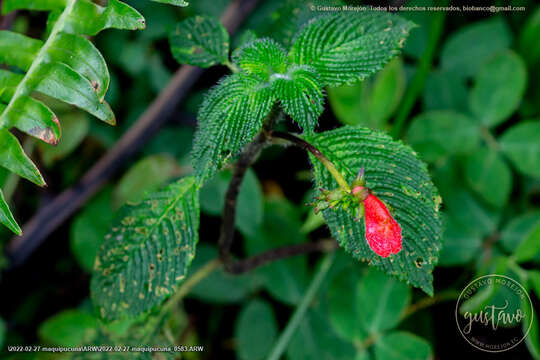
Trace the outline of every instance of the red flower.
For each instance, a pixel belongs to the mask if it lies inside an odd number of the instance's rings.
[[[365,232],[366,238],[371,249],[377,254],[382,257],[387,257],[391,254],[397,254],[402,248],[402,240],[401,227],[390,214],[384,203],[371,193],[368,193],[364,201],[365,219]],[[361,185],[353,188],[353,194],[356,194],[365,189]]]

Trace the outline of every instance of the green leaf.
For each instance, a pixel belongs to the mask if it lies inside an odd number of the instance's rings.
[[[16,66],[25,71],[29,69],[35,57],[43,44],[43,42],[14,32],[2,30],[0,33],[0,63],[12,66]]]
[[[92,299],[100,311],[102,317],[108,320],[129,317],[134,317],[147,312],[160,304],[175,291],[177,286],[185,277],[195,253],[195,248],[198,241],[199,211],[198,193],[195,178],[187,177],[169,185],[159,192],[149,194],[140,204],[133,206],[126,206],[122,208],[96,259],[95,270],[91,283]]]
[[[288,57],[292,63],[313,66],[318,71],[323,85],[336,86],[361,80],[381,69],[392,58],[398,53],[413,24],[394,14],[375,12],[367,12],[352,16],[347,13],[339,13],[316,18],[303,27],[297,35]]]
[[[91,200],[75,218],[71,224],[70,233],[70,244],[71,250],[82,269],[89,273],[92,273],[96,257],[101,246],[110,228],[114,218],[114,214],[111,202],[112,189],[109,187],[100,192],[98,196]]]
[[[518,171],[526,175],[540,178],[540,168],[538,165],[540,162],[540,120],[520,123],[507,130],[502,136],[499,143],[502,151],[511,161]]]
[[[238,197],[237,202],[235,224],[239,231],[245,236],[256,236],[259,226],[263,223],[264,207],[264,197],[261,186],[254,171],[249,169],[246,174],[242,183]],[[214,216],[221,216],[224,208],[225,196],[232,175],[230,171],[225,170],[208,182],[204,186],[201,190],[200,197],[201,207],[202,211]]]
[[[65,310],[47,319],[39,326],[38,331],[39,336],[44,342],[48,344],[68,347],[88,344],[97,334],[100,325],[98,319],[88,313],[75,309]]]
[[[537,297],[540,299],[540,271],[534,270],[529,270],[528,273],[531,286]]]
[[[433,293],[431,273],[438,260],[438,253],[441,247],[441,220],[438,211],[440,200],[436,189],[431,181],[425,164],[421,162],[410,148],[382,133],[363,128],[345,127],[306,138],[332,161],[349,182],[352,182],[361,168],[365,168],[367,186],[393,209],[394,217],[402,228],[403,248],[398,254],[385,258],[379,257],[369,247],[366,240],[363,221],[356,221],[352,215],[341,209],[327,209],[323,214],[334,238],[357,259],[362,260],[423,290],[429,294]],[[317,161],[313,159],[316,187],[328,189],[337,189],[337,184],[326,169]]]
[[[507,119],[518,107],[526,89],[526,84],[527,74],[525,64],[518,55],[510,51],[506,51],[491,59],[483,65],[475,78],[475,82],[470,94],[470,109],[480,123],[486,126],[495,126]]]
[[[134,164],[122,177],[115,188],[114,195],[114,204],[118,207],[127,203],[137,203],[141,201],[147,193],[156,191],[168,181],[179,175],[179,166],[176,160],[172,156],[164,154],[158,154],[145,157]]]
[[[439,263],[440,266],[453,266],[465,264],[470,262],[477,257],[482,245],[482,235],[476,227],[470,226],[467,224],[463,224],[459,219],[455,219],[452,215],[448,215],[444,228],[445,228],[443,239],[443,247],[441,251]]]
[[[270,81],[280,77],[286,73],[288,67],[287,60],[287,56],[285,51],[281,45],[271,39],[263,38],[250,42],[233,52],[233,60],[238,67],[243,71],[248,74],[258,78],[262,81]]]
[[[208,93],[198,113],[199,127],[195,136],[192,158],[195,171],[198,181],[202,182],[210,178],[220,169],[239,153],[244,146],[251,141],[262,127],[264,118],[268,115],[274,102],[270,89],[261,85],[257,79],[242,73],[238,73],[225,78]]]
[[[482,70],[485,61],[497,53],[509,47],[511,43],[511,32],[502,17],[493,17],[486,20],[470,24],[465,26],[450,36],[443,46],[441,53],[440,60],[442,70],[452,73],[461,78],[471,76]]]
[[[433,111],[421,114],[414,118],[407,132],[406,139],[414,149],[420,153],[425,160],[434,162],[450,155],[463,154],[467,154],[473,151],[477,146],[480,140],[480,134],[478,126],[471,118],[456,112],[455,111]]]
[[[533,230],[521,241],[514,254],[514,256],[517,262],[525,262],[532,259],[540,253],[540,219],[534,226]]]
[[[425,340],[411,333],[401,331],[397,331],[385,335],[375,342],[375,359],[380,360],[428,360],[433,358],[432,350],[430,344]]]
[[[250,272],[240,275],[231,275],[220,268],[215,271],[193,287],[188,296],[200,299],[206,302],[223,304],[239,302],[259,287],[260,281],[258,275],[254,272]],[[194,260],[189,273],[191,274],[195,272],[207,262],[218,257],[218,252],[216,247],[201,243],[197,250],[197,256]]]
[[[237,353],[240,360],[260,360],[265,359],[277,337],[278,333],[278,327],[272,307],[266,302],[259,300],[252,300],[243,307],[238,317],[235,327],[235,338],[237,346]]]
[[[507,203],[512,187],[512,174],[507,164],[499,155],[496,151],[486,148],[480,148],[475,151],[475,153],[468,157],[465,162],[465,178],[470,187],[484,200],[489,204],[496,207],[502,207]]]
[[[73,152],[82,142],[88,133],[90,126],[90,122],[86,114],[79,112],[75,112],[62,115],[62,126],[63,138],[56,146],[44,143],[39,143],[38,148],[40,151],[44,165],[48,167],[52,166],[55,162],[64,158]]]
[[[8,131],[4,129],[0,129],[0,143],[3,145],[0,148],[0,166],[5,168],[12,172],[41,186],[45,185],[45,182],[37,168],[24,152],[17,138]]]
[[[189,5],[189,3],[183,0],[151,0],[158,3],[168,4],[177,6],[184,7]]]
[[[18,235],[22,235],[22,231],[19,226],[12,214],[6,201],[3,194],[2,190],[0,188],[0,222],[7,227],[14,233]]]
[[[2,349],[4,343],[7,330],[6,331],[6,326],[2,318],[0,318],[0,349]]]
[[[521,54],[528,64],[533,65],[537,63],[540,58],[540,46],[538,39],[540,36],[540,9],[538,6],[533,13],[529,17],[525,25],[521,28],[521,32],[518,39],[518,48]]]
[[[423,103],[425,111],[438,110],[452,110],[464,113],[468,112],[467,102],[468,92],[465,82],[460,78],[455,76],[453,73],[440,71],[434,71],[428,75],[423,92]]]
[[[179,23],[169,36],[169,40],[173,57],[181,64],[188,64],[205,68],[218,64],[224,64],[228,61],[229,43],[229,36],[226,30],[220,22],[216,19],[204,16],[196,16],[185,20]]]

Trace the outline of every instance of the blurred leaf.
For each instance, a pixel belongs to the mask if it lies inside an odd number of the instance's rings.
[[[240,275],[232,275],[219,268],[193,287],[188,296],[200,299],[206,302],[217,303],[232,303],[240,301],[259,287],[260,280],[255,272],[250,272]],[[207,262],[218,257],[218,252],[215,246],[211,246],[203,243],[197,248],[197,255],[190,270],[190,274],[195,272]]]
[[[79,112],[74,112],[63,115],[61,119],[62,123],[62,137],[60,142],[56,146],[41,142],[38,143],[38,148],[40,151],[43,162],[47,167],[51,167],[56,162],[66,157],[74,151],[82,142],[88,133],[90,126],[90,122],[86,114]]]
[[[174,30],[170,33],[169,38],[172,54],[176,61],[181,64],[188,64],[205,68],[218,64],[224,64],[228,62],[229,42],[229,35],[221,23],[216,19],[205,16],[197,16],[187,19],[179,23]]]
[[[408,55],[417,59],[420,59],[426,48],[428,41],[430,24],[433,18],[429,12],[421,11],[400,11],[400,15],[418,25],[418,27],[412,30],[410,35],[403,49],[404,54]],[[433,0],[410,0],[405,3],[402,6],[410,8],[416,6],[433,6]]]
[[[144,154],[149,155],[163,153],[167,153],[172,154],[183,166],[183,163],[188,156],[191,150],[194,132],[193,128],[185,126],[169,126],[163,128],[144,146],[143,150]]]
[[[117,208],[126,203],[138,203],[144,198],[146,194],[157,190],[170,180],[180,174],[180,169],[178,164],[172,156],[164,154],[158,154],[145,157],[135,163],[122,177],[116,186],[114,193],[114,203]]]
[[[472,119],[459,113],[447,110],[441,111],[433,111],[421,114],[415,117],[407,132],[407,140],[415,150],[421,153],[423,158],[428,161],[436,161],[446,156],[456,154],[466,154],[472,152],[478,145],[480,138],[479,128]]]
[[[482,245],[482,235],[478,228],[464,224],[450,216],[448,216],[444,226],[445,230],[443,238],[443,245],[440,256],[439,265],[442,266],[454,266],[468,263],[477,257]]]
[[[253,235],[246,237],[245,242],[246,253],[251,256],[275,248],[310,241],[300,232],[301,224],[299,211],[288,201],[278,198],[268,199],[265,204],[264,217],[264,222]],[[269,293],[277,299],[288,304],[296,304],[303,298],[308,282],[307,260],[305,256],[297,256],[267,264],[255,270],[260,276],[263,281],[263,285]]]
[[[5,339],[7,330],[6,327],[5,323],[1,317],[0,320],[0,351],[3,347],[3,346]]]
[[[537,165],[540,163],[540,120],[525,122],[515,125],[506,131],[502,136],[500,140],[500,145],[503,152],[512,162],[515,167],[523,174],[535,177],[540,179],[540,166]]]
[[[499,241],[503,248],[510,254],[514,253],[517,249],[522,241],[526,238],[528,234],[531,234],[537,224],[540,220],[540,211],[536,210],[518,216],[511,220],[503,229]]]
[[[466,25],[451,35],[442,47],[440,58],[441,66],[442,70],[450,72],[461,78],[471,76],[481,70],[485,61],[498,52],[509,47],[511,42],[511,32],[502,17],[494,17],[486,20]]]
[[[77,309],[65,310],[47,319],[39,326],[38,331],[39,337],[46,343],[51,345],[66,346],[74,346],[85,345],[91,341],[97,334],[99,326],[99,321],[95,317],[88,313]]]
[[[499,155],[496,151],[486,148],[480,148],[473,154],[466,159],[465,164],[465,177],[470,187],[488,203],[496,207],[502,207],[507,203],[512,187],[512,176],[511,171],[505,161]]]
[[[168,4],[178,6],[184,7],[189,5],[189,3],[184,0],[152,0],[152,1],[160,3]]]
[[[509,51],[505,51],[490,60],[482,66],[475,78],[475,82],[470,94],[470,107],[472,112],[480,123],[486,126],[495,126],[507,119],[518,107],[524,94],[526,87],[527,73],[525,65],[519,56],[513,52]]]
[[[540,220],[533,226],[533,230],[526,235],[524,239],[520,243],[513,255],[517,262],[525,262],[530,260],[537,256],[540,252]]]
[[[424,111],[439,110],[452,110],[464,113],[468,112],[467,103],[468,92],[464,80],[449,72],[437,71],[429,73],[423,92],[423,99]]]
[[[375,129],[383,129],[388,119],[395,110],[401,99],[405,86],[405,75],[402,63],[400,59],[395,59],[390,62],[370,80],[370,79],[350,85],[344,85],[337,87],[328,89],[329,102],[336,116],[340,122],[350,125],[359,125],[369,127]]]
[[[142,202],[136,205],[127,205],[120,209],[113,226],[98,254],[91,282],[92,300],[103,318],[110,320],[133,317],[146,313],[159,305],[176,291],[178,284],[184,279],[193,258],[198,240],[199,216],[199,199],[195,178],[186,177],[167,186],[158,192],[149,194]]]
[[[101,245],[105,241],[105,237],[111,226],[114,215],[111,202],[112,188],[108,187],[103,190],[85,206],[83,210],[76,216],[71,225],[70,234],[70,242],[71,250],[79,264],[86,272],[92,273],[95,259]]]
[[[540,271],[536,270],[529,270],[528,273],[531,286],[537,297],[538,298],[540,299]]]
[[[401,226],[403,238],[403,251],[384,259],[377,255],[370,249],[365,238],[364,221],[356,221],[353,215],[341,209],[326,209],[323,214],[334,238],[355,258],[364,261],[423,290],[432,295],[432,271],[437,262],[441,241],[441,221],[438,210],[440,197],[428,174],[426,165],[420,161],[412,149],[382,133],[364,128],[344,127],[306,138],[332,161],[349,182],[354,180],[359,170],[364,166],[367,186],[393,209],[395,219]],[[328,171],[316,160],[312,158],[317,188],[333,189],[337,188],[337,184]]]
[[[525,343],[530,353],[534,359],[540,359],[540,329],[538,319],[538,314],[534,314],[531,310],[529,306],[525,302],[530,301],[526,298],[522,300],[522,304],[521,308],[524,309],[525,317],[524,319],[528,319],[532,317],[533,320],[530,329],[528,327],[530,323],[527,321],[523,321],[523,333],[529,332],[525,339]]]
[[[430,344],[425,340],[411,333],[401,331],[397,331],[382,336],[382,337],[375,342],[375,359],[380,360],[428,360],[433,358],[432,350]]]
[[[248,169],[241,186],[237,201],[236,216],[235,225],[246,236],[255,236],[259,226],[263,223],[264,209],[264,200],[261,186],[255,173],[252,169]],[[226,192],[232,176],[231,171],[227,170],[221,172],[203,186],[200,193],[201,209],[208,214],[216,216],[221,216],[223,211]]]
[[[540,37],[540,7],[537,7],[534,11],[529,17],[527,21],[523,26],[520,34],[518,40],[518,48],[522,57],[531,65],[536,64],[540,59],[540,43],[538,40]]]
[[[278,335],[278,327],[272,307],[267,302],[259,300],[252,300],[244,305],[236,321],[235,330],[235,337],[238,357],[242,360],[260,360],[265,359],[272,347]]]

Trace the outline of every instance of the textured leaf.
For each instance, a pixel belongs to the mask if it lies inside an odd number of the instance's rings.
[[[243,307],[238,317],[235,327],[235,338],[237,346],[237,353],[240,360],[260,360],[265,359],[272,347],[278,334],[278,327],[272,307],[266,302],[259,300],[252,300]]]
[[[481,70],[485,61],[497,53],[509,47],[512,40],[511,32],[502,17],[493,17],[486,20],[467,25],[460,29],[449,37],[443,46],[441,53],[441,68],[458,76],[463,78],[474,74]]]
[[[1,188],[0,190],[0,222],[11,230],[11,231],[20,236],[22,233],[22,231],[17,223],[10,210],[8,205],[5,200]]]
[[[505,120],[516,110],[519,105],[526,88],[526,68],[524,63],[518,55],[510,51],[507,51],[488,61],[482,68],[475,79],[475,83],[470,94],[470,107],[473,113],[482,124],[488,126],[494,126]]]
[[[65,310],[47,319],[39,326],[38,331],[39,337],[47,344],[63,346],[72,346],[85,345],[96,336],[100,325],[98,319],[90,314],[76,309]]]
[[[169,36],[169,40],[172,54],[178,63],[183,64],[188,64],[205,68],[218,64],[223,64],[228,61],[229,41],[229,36],[226,30],[218,20],[204,16],[196,16],[185,20],[179,23],[174,31]]]
[[[375,342],[375,360],[429,360],[433,358],[432,350],[430,344],[425,340],[413,334],[401,331],[386,334]]]
[[[414,119],[407,132],[407,140],[414,149],[420,153],[425,160],[430,161],[436,161],[453,154],[467,154],[474,150],[477,146],[480,140],[480,132],[478,127],[472,119],[462,114],[451,111],[433,111],[418,115]]]
[[[256,77],[263,81],[270,81],[273,74],[276,79],[287,71],[287,56],[283,47],[273,40],[264,38],[253,41],[248,43],[234,52],[233,57],[233,61],[246,73]]]
[[[1,166],[22,177],[31,181],[40,186],[45,185],[45,182],[37,168],[24,152],[16,137],[11,134],[8,130],[0,129],[0,144],[3,144],[0,148],[0,166]]]
[[[201,182],[211,177],[229,161],[238,154],[245,145],[252,140],[263,124],[263,120],[269,113],[274,101],[269,87],[261,87],[258,80],[242,73],[238,73],[227,77],[211,90],[206,97],[201,107],[198,115],[199,125],[195,138],[193,152],[193,164],[197,178]]]
[[[394,217],[402,228],[403,248],[398,254],[382,259],[370,249],[365,238],[364,222],[355,220],[353,216],[341,209],[327,209],[323,214],[334,238],[357,259],[361,259],[389,274],[396,276],[414,286],[419,287],[429,294],[433,293],[431,273],[438,260],[438,253],[441,247],[441,221],[438,209],[440,198],[428,174],[426,166],[419,160],[411,149],[400,142],[392,141],[390,137],[378,132],[362,128],[345,127],[306,138],[311,142],[336,165],[350,183],[361,168],[365,167],[367,185],[376,195],[393,209]],[[331,189],[337,188],[337,183],[319,162],[313,159],[316,186]]]
[[[516,168],[523,174],[535,177],[540,178],[540,149],[540,119],[535,121],[525,122],[515,125],[506,131],[502,136],[500,140],[500,145],[503,152],[511,161]]]
[[[149,311],[173,294],[177,286],[184,278],[195,254],[195,248],[198,241],[199,209],[198,193],[194,177],[187,177],[167,186],[162,191],[151,194],[137,205],[122,208],[96,259],[95,270],[91,283],[92,296],[94,303],[100,310],[101,316],[108,320],[136,316]]]
[[[288,57],[292,63],[313,66],[318,71],[323,85],[337,86],[346,83],[351,83],[357,80],[361,80],[379,70],[393,57],[398,53],[413,24],[394,14],[375,12],[367,12],[352,16],[347,13],[339,13],[316,18],[303,27],[296,37]]]

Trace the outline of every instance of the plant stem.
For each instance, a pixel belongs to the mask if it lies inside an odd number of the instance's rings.
[[[406,121],[420,93],[423,89],[428,75],[431,68],[436,48],[442,33],[446,12],[437,12],[432,16],[432,20],[429,32],[428,42],[419,62],[417,70],[410,84],[407,88],[406,92],[401,103],[400,110],[397,115],[391,133],[394,138],[399,138],[401,135]],[[449,1],[443,1],[444,7]]]
[[[336,241],[332,239],[325,239],[314,242],[310,242],[281,247],[269,250],[248,258],[231,263],[225,265],[225,270],[234,274],[239,274],[244,273],[258,267],[274,261],[298,255],[314,252],[331,252],[339,247]]]
[[[423,309],[438,303],[446,301],[454,300],[458,298],[460,293],[455,290],[446,290],[432,297],[427,297],[420,300],[414,304],[410,305],[401,316],[401,321],[416,312]]]
[[[349,193],[351,191],[348,183],[341,173],[329,159],[323,154],[314,146],[308,142],[292,134],[283,132],[276,131],[271,133],[272,138],[285,140],[292,144],[310,152],[313,155],[321,162],[334,178],[341,188]]]
[[[324,258],[319,269],[315,275],[306,293],[292,316],[278,340],[275,344],[267,359],[268,360],[279,360],[286,348],[286,347],[300,324],[309,306],[312,302],[328,272],[335,258],[335,254],[331,253]]]

